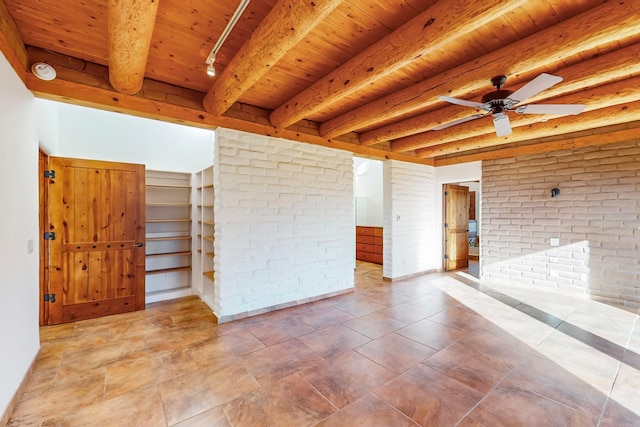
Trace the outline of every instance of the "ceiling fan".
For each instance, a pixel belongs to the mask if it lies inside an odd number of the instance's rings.
[[[582,104],[533,104],[516,106],[521,102],[562,81],[562,77],[542,73],[524,86],[514,92],[507,90],[501,89],[507,79],[504,75],[493,77],[490,82],[497,90],[486,94],[482,98],[482,102],[475,102],[439,95],[439,99],[455,104],[484,110],[485,112],[473,115],[434,127],[432,130],[439,130],[479,118],[491,113],[498,138],[512,133],[510,122],[506,112],[513,111],[519,114],[542,114],[575,115],[581,113],[587,106]]]

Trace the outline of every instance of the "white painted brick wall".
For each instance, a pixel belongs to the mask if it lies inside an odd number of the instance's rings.
[[[392,279],[432,270],[439,268],[439,259],[435,252],[435,247],[434,243],[437,238],[434,233],[435,209],[435,167],[390,160],[386,160],[383,165],[383,185],[384,189],[383,216],[384,251],[383,256],[383,276]]]
[[[355,250],[355,230],[353,188],[353,153],[318,146],[224,129],[218,129],[214,170],[215,260],[215,309],[219,317],[237,315],[349,289],[354,286]]]
[[[483,162],[483,170],[481,258],[483,277],[508,280],[526,284],[570,290],[640,307],[640,141],[625,142],[594,147],[523,156]],[[562,190],[556,199],[549,196],[554,186]],[[560,239],[560,247],[550,247],[550,240],[554,237]]]

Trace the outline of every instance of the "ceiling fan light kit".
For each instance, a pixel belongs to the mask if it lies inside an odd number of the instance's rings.
[[[542,114],[573,115],[581,113],[587,105],[577,104],[538,104],[518,105],[523,101],[534,96],[540,92],[562,81],[562,77],[543,73],[514,92],[500,88],[506,83],[507,78],[503,75],[493,77],[490,82],[497,90],[486,94],[481,98],[482,102],[476,102],[444,96],[439,96],[441,100],[458,105],[481,109],[486,113],[477,114],[432,128],[432,130],[439,130],[482,117],[489,113],[493,116],[493,121],[498,137],[509,135],[512,131],[507,112],[512,111],[518,114]]]

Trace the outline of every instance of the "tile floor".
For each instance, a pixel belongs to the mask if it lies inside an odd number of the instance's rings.
[[[637,309],[622,308],[574,297],[479,282],[473,277],[477,264],[465,274],[431,274],[392,283],[381,280],[381,267],[359,262],[356,274],[357,289],[354,293],[216,326],[207,307],[194,297],[150,305],[148,310],[41,329],[42,350],[24,396],[20,397],[9,426],[417,426],[640,426],[640,326]]]

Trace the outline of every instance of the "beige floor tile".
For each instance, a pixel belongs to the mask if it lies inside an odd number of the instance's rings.
[[[532,392],[518,389],[506,389],[499,387],[489,393],[471,413],[470,417],[488,426],[533,426],[586,427],[597,425],[597,420],[587,415]]]
[[[225,406],[225,411],[234,427],[252,427],[261,425],[270,426],[311,426],[322,420],[336,411],[336,408],[303,379],[299,375],[295,374],[265,386],[259,390],[236,399]]]
[[[423,426],[454,426],[472,408],[481,400],[484,394],[479,392],[424,365],[419,365],[374,391],[376,394],[398,409],[417,423]]]
[[[149,305],[147,310],[40,328],[41,351],[8,425],[17,426],[113,425],[202,427],[261,426],[379,426],[456,425],[460,427],[491,427],[505,425],[599,426],[604,427],[640,425],[640,377],[640,323],[637,310],[533,290],[517,284],[478,283],[472,278],[451,273],[435,273],[392,282],[382,280],[382,266],[357,262],[355,292],[223,324],[214,324],[212,312],[196,296]]]
[[[324,361],[319,355],[299,341],[294,339],[290,341],[260,350],[241,357],[240,359],[244,365],[254,378],[263,386],[315,365],[315,364]]]
[[[353,351],[348,351],[336,355],[319,364],[315,367],[302,371],[301,376],[338,408],[342,408],[394,378],[397,375],[378,365],[367,358]]]
[[[379,397],[369,394],[344,408],[336,412],[316,425],[316,427],[387,427],[391,426],[398,427],[417,427],[418,425],[405,415]]]
[[[528,357],[499,385],[506,389],[518,388],[534,392],[586,414],[595,419],[599,418],[605,404],[611,383],[603,379],[585,374],[580,378],[574,375],[552,361],[534,354]]]
[[[371,341],[371,339],[353,330],[342,325],[337,325],[297,338],[301,342],[324,358],[328,358],[336,355],[341,352],[348,351],[354,348]]]
[[[406,326],[408,324],[392,318],[375,312],[355,319],[344,322],[341,324],[372,339],[378,338],[389,333]]]
[[[458,344],[454,344],[423,361],[422,364],[430,367],[449,377],[454,379],[470,387],[483,393],[487,393],[503,378],[508,374],[511,369],[511,365],[496,357],[470,349],[464,346]]]
[[[52,425],[61,425],[73,427],[95,426],[116,427],[127,425],[145,427],[161,427],[166,426],[159,394],[156,386],[150,386],[127,393],[91,406],[82,408],[61,418],[57,417],[50,421]]]
[[[159,384],[159,389],[167,423],[171,425],[180,422],[253,391],[259,388],[259,384],[254,379],[239,362],[234,362],[222,367],[215,366],[195,371]]]
[[[203,412],[195,416],[169,427],[231,427],[231,426],[223,410],[223,405]]]
[[[400,374],[435,353],[433,349],[395,333],[391,333],[361,346],[354,350],[370,359],[381,366],[397,374]]]

